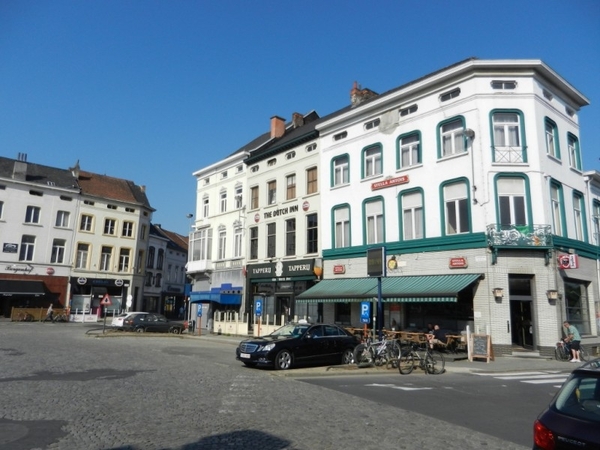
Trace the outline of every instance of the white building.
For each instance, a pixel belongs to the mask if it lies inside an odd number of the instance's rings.
[[[592,239],[592,202],[581,165],[578,113],[589,101],[543,62],[536,60],[485,60],[469,59],[377,96],[355,87],[351,95],[358,100],[366,92],[369,97],[319,123],[321,159],[321,234],[324,262],[324,281],[298,297],[301,302],[324,302],[324,321],[339,321],[360,327],[359,302],[377,297],[377,278],[367,278],[367,249],[385,248],[387,275],[382,281],[383,326],[389,327],[394,320],[403,329],[423,329],[427,323],[439,323],[442,328],[459,331],[466,327],[491,334],[495,354],[509,353],[514,349],[527,349],[549,354],[561,333],[561,323],[567,319],[587,338],[598,334],[595,316],[598,311],[598,242]],[[340,315],[336,305],[348,305]]]

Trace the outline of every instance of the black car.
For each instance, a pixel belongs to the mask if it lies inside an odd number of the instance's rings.
[[[175,334],[179,334],[183,331],[184,327],[182,322],[171,321],[161,314],[147,313],[133,313],[123,319],[122,329],[126,331],[145,332],[166,332]]]
[[[335,324],[323,324],[291,323],[278,329],[269,335],[242,341],[236,350],[236,359],[240,360],[247,366],[272,366],[276,369],[285,370],[300,364],[353,364],[353,349],[360,343],[359,339],[344,329]]]
[[[547,408],[539,416],[534,424],[534,450],[543,450],[600,449],[600,359],[595,359],[575,369],[561,387]]]

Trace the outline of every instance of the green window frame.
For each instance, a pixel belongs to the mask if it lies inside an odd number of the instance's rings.
[[[352,231],[351,222],[351,207],[349,203],[333,206],[331,213],[331,228],[332,226],[331,235],[332,237],[331,248],[345,248],[351,246],[352,242],[351,229]]]
[[[496,208],[496,219],[497,225],[502,228],[510,228],[510,226],[525,226],[530,228],[533,222],[533,216],[531,204],[530,186],[529,179],[525,174],[507,172],[509,173],[498,173],[494,178],[494,184]],[[516,201],[519,197],[513,194],[519,194],[513,189],[503,189],[500,193],[498,183],[505,181],[522,181],[522,205],[519,205],[520,201]],[[518,223],[513,219],[523,219],[524,223]],[[522,207],[522,211],[517,211],[517,207]],[[510,223],[505,220],[510,218]]]
[[[510,164],[519,163],[528,163],[524,118],[524,114],[519,110],[513,109],[495,109],[490,111],[490,134],[492,141],[492,161],[498,163],[506,163]]]
[[[588,238],[586,213],[584,197],[582,193],[574,190],[573,193],[574,226],[575,239],[581,241],[588,242]]]
[[[446,158],[463,154],[467,154],[467,138],[465,134],[466,126],[466,122],[464,116],[454,116],[437,124],[437,153],[438,159]]]
[[[331,159],[330,174],[331,172],[330,185],[332,187],[347,185],[350,183],[350,158],[348,154],[342,154],[344,155],[339,155]]]
[[[425,208],[424,193],[422,188],[415,188],[402,191],[398,196],[398,205],[399,217],[398,219],[400,240],[403,241],[419,239],[423,239],[426,237],[425,216]],[[416,196],[420,197],[420,202],[415,202]],[[419,215],[419,208],[420,210],[420,218]],[[420,209],[418,206],[420,203]],[[410,221],[410,224],[406,224]]]
[[[569,163],[569,166],[573,169],[580,171],[582,170],[581,158],[579,140],[574,134],[568,133],[567,135]]]
[[[364,147],[361,153],[362,169],[362,179],[369,178],[383,174],[383,156],[382,145],[378,143]]]
[[[400,135],[396,141],[396,168],[397,170],[416,166],[422,164],[422,137],[420,131],[413,131]]]
[[[555,122],[551,118],[546,117],[544,122],[545,124],[545,134],[546,150],[548,155],[552,157],[560,160],[561,156],[560,152],[559,137],[558,128]]]
[[[554,235],[567,237],[567,227],[564,203],[564,194],[562,184],[558,181],[554,179],[550,179],[550,196],[551,206],[552,228]]]
[[[364,199],[362,203],[363,231],[363,241],[364,245],[368,245],[381,243],[385,243],[385,237],[386,233],[385,228],[385,202],[383,196],[377,196],[365,199]]]
[[[464,177],[444,181],[440,186],[441,214],[442,236],[472,233],[472,218],[470,188],[469,180]]]

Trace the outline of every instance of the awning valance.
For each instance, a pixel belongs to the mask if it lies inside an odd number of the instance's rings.
[[[45,291],[44,284],[42,281],[28,280],[0,280],[0,295],[3,296],[24,295],[35,296],[45,296]]]
[[[458,292],[471,284],[482,276],[482,274],[465,274],[461,275],[435,275],[382,277],[382,301],[391,303],[400,302],[455,302]],[[355,302],[376,299],[378,295],[377,278],[352,278],[350,279],[335,279],[322,281],[296,297],[296,303],[343,302]]]

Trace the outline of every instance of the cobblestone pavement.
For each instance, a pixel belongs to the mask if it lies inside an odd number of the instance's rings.
[[[281,449],[339,449],[343,448],[396,449],[434,448],[442,445],[446,449],[519,449],[523,447],[441,421],[296,381],[290,377],[273,376],[274,371],[248,369],[235,360],[232,342],[227,340],[129,334],[105,336],[82,324],[57,324],[0,322],[0,450],[61,449],[164,450]]]

